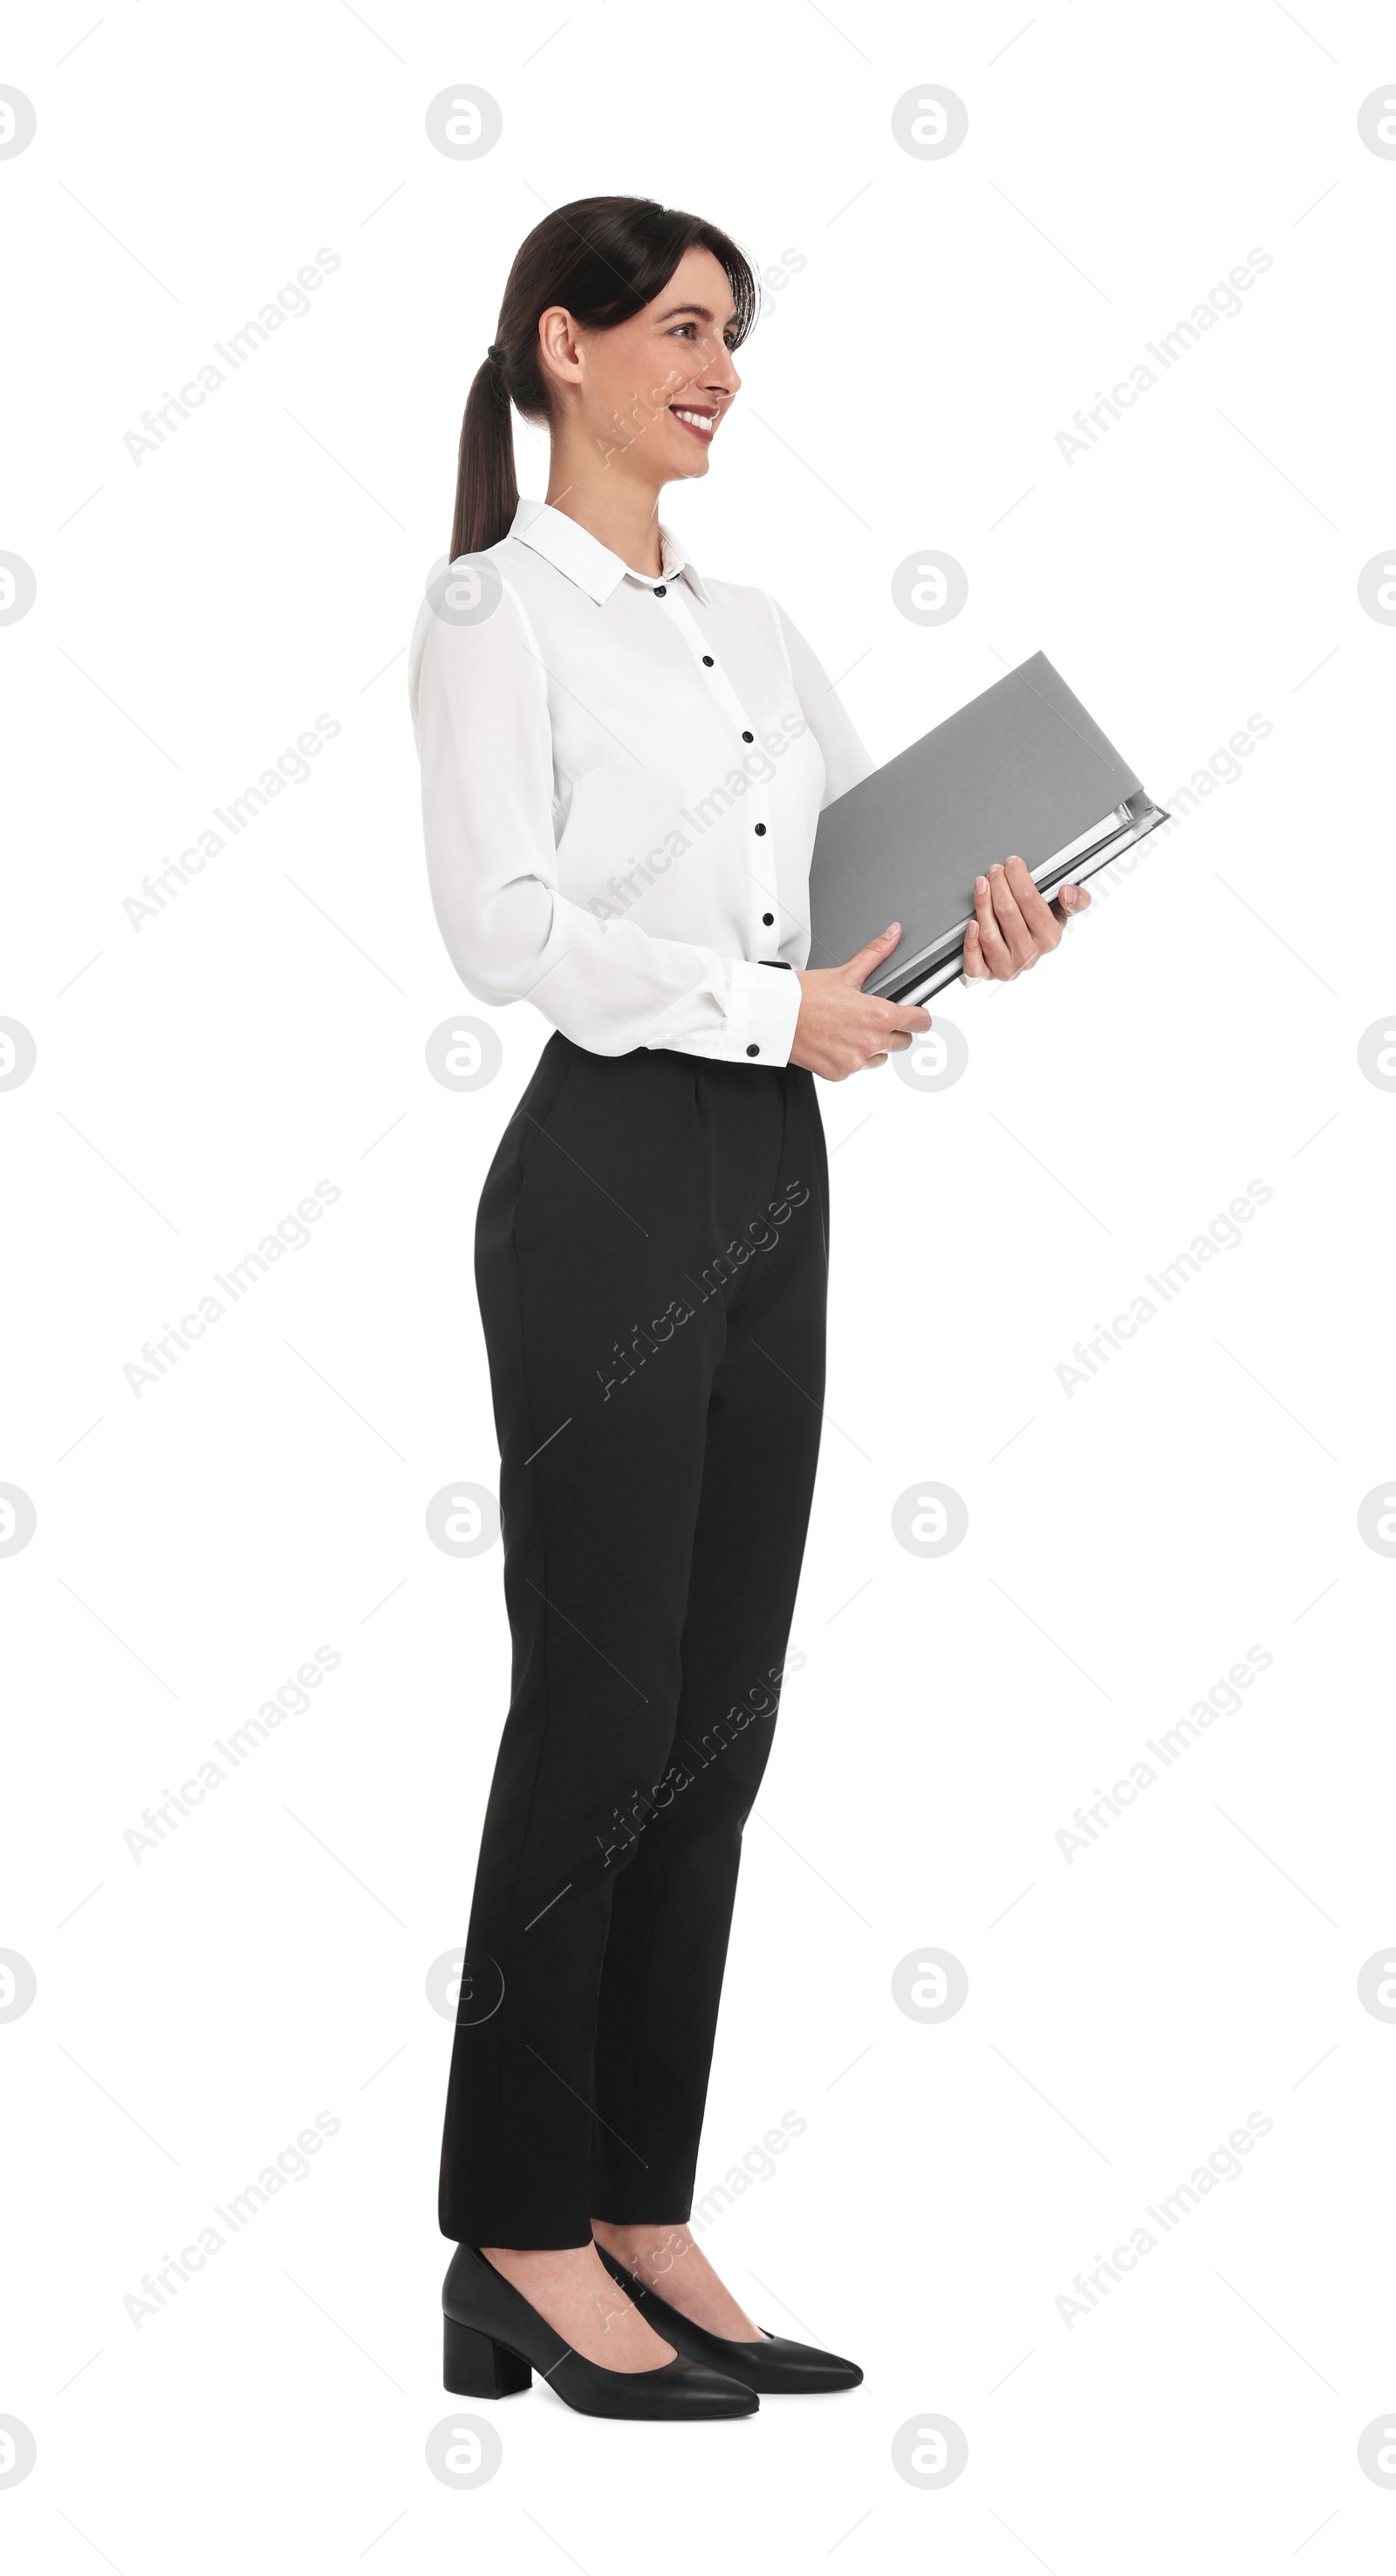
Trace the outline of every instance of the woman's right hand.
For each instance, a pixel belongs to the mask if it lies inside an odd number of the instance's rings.
[[[789,1061],[835,1082],[869,1066],[884,1063],[890,1053],[907,1050],[915,1036],[930,1028],[931,1016],[923,1006],[898,1004],[865,993],[859,988],[896,947],[902,926],[895,922],[842,967],[824,970],[796,970],[803,993]]]

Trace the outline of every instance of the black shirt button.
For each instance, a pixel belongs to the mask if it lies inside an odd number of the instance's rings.
[[[754,741],[754,734],[748,730],[744,730],[742,734],[743,741],[749,744]]]
[[[764,926],[773,926],[774,920],[774,916],[768,912],[762,916]]]
[[[747,1046],[746,1052],[749,1057],[755,1057],[759,1055],[759,1046],[753,1043]]]
[[[714,667],[714,657],[705,654],[702,658],[705,667]]]
[[[759,822],[754,825],[755,834],[758,836],[765,836],[767,828],[764,823]]]
[[[653,595],[661,598],[666,595],[666,585],[662,584],[656,587]]]

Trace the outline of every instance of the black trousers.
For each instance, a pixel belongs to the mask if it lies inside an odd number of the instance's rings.
[[[827,1249],[827,1161],[812,1075],[794,1067],[740,1067],[658,1050],[604,1059],[554,1035],[501,1142],[480,1200],[475,1259],[500,1448],[505,1590],[513,1640],[512,1693],[484,1823],[449,2086],[439,2195],[441,2230],[454,2240],[535,2248],[586,2244],[593,2215],[618,2223],[687,2219],[745,1823],[771,1746],[817,1459],[823,1390]]]

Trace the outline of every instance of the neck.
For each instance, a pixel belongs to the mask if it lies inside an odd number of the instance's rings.
[[[634,571],[657,576],[662,569],[658,508],[659,488],[626,475],[623,458],[604,459],[579,438],[568,436],[553,441],[546,502],[576,521]]]

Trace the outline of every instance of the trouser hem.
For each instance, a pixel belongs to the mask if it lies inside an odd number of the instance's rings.
[[[691,2195],[647,2192],[642,2199],[631,2193],[600,2196],[608,2205],[599,2205],[593,2209],[592,2217],[609,2226],[688,2226],[691,2214]]]
[[[493,2212],[474,2219],[467,2225],[441,2220],[441,2233],[448,2242],[468,2245],[477,2250],[486,2245],[516,2251],[574,2250],[592,2244],[590,2219],[582,2223],[580,2234],[575,2223],[543,2221],[519,2213]]]

